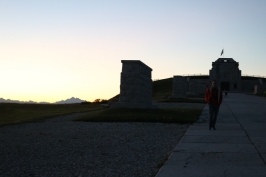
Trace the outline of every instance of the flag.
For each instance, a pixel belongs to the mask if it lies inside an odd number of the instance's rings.
[[[224,49],[222,49],[221,54],[222,57],[223,53]]]

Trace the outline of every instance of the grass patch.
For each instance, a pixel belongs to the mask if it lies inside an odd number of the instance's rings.
[[[201,94],[193,95],[188,94],[187,97],[190,98],[203,98],[204,99],[205,98],[205,94]]]
[[[172,95],[172,84],[173,78],[166,78],[168,79],[164,79],[156,81],[153,82],[153,92],[152,90],[153,95],[152,96],[153,100],[156,100],[168,98],[168,96]]]
[[[25,104],[5,103],[0,103],[0,126],[14,124],[24,123],[29,122],[42,121],[45,119],[61,115],[63,115],[80,112],[84,112],[102,109],[100,105],[98,104],[61,104],[63,105],[59,104],[58,105],[54,104]]]
[[[197,108],[191,109],[184,108],[166,109],[112,109],[108,108],[110,109],[106,109],[89,113],[81,116],[75,119],[77,121],[101,122],[152,122],[173,123],[191,123],[195,122],[198,118],[202,111],[202,109],[195,109]]]
[[[193,98],[195,99],[187,98],[170,98],[168,99],[162,99],[157,101],[160,102],[172,102],[187,103],[201,103],[206,104],[206,102],[204,98]]]

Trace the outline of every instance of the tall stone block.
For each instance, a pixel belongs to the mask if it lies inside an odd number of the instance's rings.
[[[119,102],[117,103],[113,103],[110,108],[141,108],[145,109],[154,108],[152,105],[152,82],[151,75],[152,69],[140,61],[138,60],[121,60],[122,64],[123,64],[122,68],[120,84],[120,95]]]
[[[181,76],[173,76],[173,87],[172,98],[186,98],[186,93],[188,90],[188,83],[185,77]]]

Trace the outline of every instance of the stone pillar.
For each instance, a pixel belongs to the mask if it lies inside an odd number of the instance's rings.
[[[259,79],[259,84],[262,85],[263,85],[263,80],[261,79]]]
[[[264,90],[263,85],[263,80],[262,79],[258,79],[258,83],[259,83],[257,87],[257,92],[258,94],[262,94]]]
[[[258,86],[256,84],[254,87],[254,94],[257,94],[259,92],[257,90]]]
[[[171,99],[172,98],[186,98],[186,94],[188,85],[186,78],[182,76],[174,76],[173,79],[173,90]]]
[[[120,96],[119,101],[120,102],[111,104],[111,108],[135,108],[148,109],[155,108],[152,104],[152,82],[151,75],[152,69],[140,61],[138,60],[122,60],[122,65],[123,63],[121,77],[120,83],[121,81],[120,90]]]

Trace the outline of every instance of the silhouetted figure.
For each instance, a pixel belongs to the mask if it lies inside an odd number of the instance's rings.
[[[215,130],[217,129],[215,127],[216,123],[217,117],[219,110],[219,108],[221,104],[223,99],[223,95],[221,90],[216,86],[216,82],[214,81],[212,81],[212,86],[207,88],[206,90],[205,97],[206,102],[209,104],[209,129],[210,131],[212,127],[214,131]]]
[[[226,89],[225,91],[225,96],[226,98],[228,93]]]

